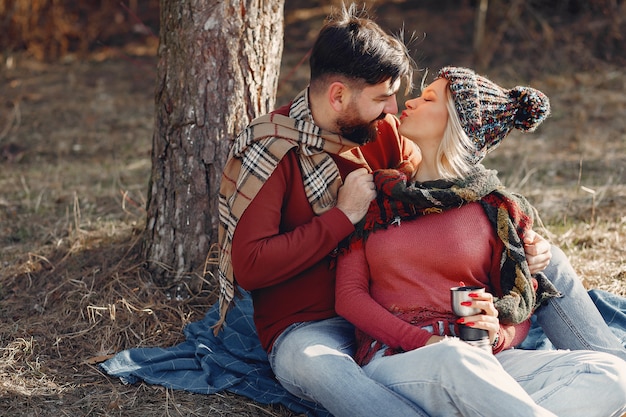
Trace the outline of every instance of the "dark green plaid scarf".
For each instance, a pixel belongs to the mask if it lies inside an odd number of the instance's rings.
[[[522,241],[524,233],[532,228],[534,213],[534,209],[524,197],[507,191],[498,179],[496,171],[486,169],[479,164],[466,178],[451,180],[438,180],[421,183],[408,181],[406,173],[396,170],[381,170],[373,172],[378,194],[377,199],[373,200],[364,219],[356,225],[356,230],[348,241],[349,249],[363,244],[370,233],[395,225],[400,225],[402,221],[459,207],[472,202],[479,202],[483,208],[498,237],[504,244],[501,266],[501,277],[499,283],[491,283],[497,291],[495,305],[499,312],[499,319],[505,323],[519,323],[529,318],[533,311],[544,301],[559,294],[556,289],[542,273],[531,277]]]

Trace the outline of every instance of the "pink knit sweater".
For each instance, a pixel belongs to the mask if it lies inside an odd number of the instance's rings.
[[[363,249],[355,249],[341,256],[338,261],[336,292],[336,310],[361,330],[389,347],[406,351],[424,346],[432,334],[420,328],[439,320],[453,324],[456,319],[450,308],[450,287],[458,286],[460,281],[468,285],[479,285],[497,296],[497,290],[490,283],[499,281],[502,242],[498,239],[480,204],[472,203],[458,209],[454,209],[438,214],[431,214],[370,234]],[[496,352],[515,345],[523,340],[527,333],[530,325],[528,321],[516,326],[501,326],[500,339]]]

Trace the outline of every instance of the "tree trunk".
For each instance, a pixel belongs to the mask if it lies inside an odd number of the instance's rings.
[[[152,169],[148,195],[147,218],[143,251],[149,270],[157,284],[166,287],[191,285],[193,292],[201,285],[205,261],[211,244],[217,240],[218,211],[217,206],[221,173],[233,139],[252,119],[271,110],[274,104],[283,45],[283,14],[284,0],[161,0],[159,59],[155,99],[156,111],[152,150]]]

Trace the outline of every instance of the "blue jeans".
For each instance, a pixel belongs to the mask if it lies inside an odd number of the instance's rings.
[[[581,351],[528,351],[516,349],[507,350],[495,355],[454,338],[447,338],[440,342],[407,352],[389,356],[381,356],[384,349],[379,351],[372,361],[362,368],[368,376],[422,407],[431,417],[468,416],[495,417],[503,416],[512,417],[598,417],[621,416],[626,409],[626,363],[612,355],[601,352]]]
[[[337,317],[314,322],[297,323],[286,329],[277,339],[268,356],[270,364],[276,377],[283,387],[296,396],[319,403],[336,417],[410,417],[414,416],[429,417],[419,407],[367,376],[359,365],[352,358],[354,347],[354,327],[342,318]]]
[[[429,403],[411,402],[386,387],[384,382],[372,380],[351,358],[354,347],[353,327],[342,318],[337,317],[323,321],[293,324],[280,335],[269,355],[270,364],[279,382],[291,393],[302,398],[318,402],[337,417],[382,416],[428,416],[418,405],[425,408]],[[557,248],[552,247],[553,258],[545,273],[563,295],[541,307],[533,318],[535,322],[528,338],[520,345],[524,349],[554,349],[546,337],[546,333],[557,348],[576,350],[594,350],[612,353],[626,360],[626,351],[620,341],[611,331],[577,276],[563,252]],[[442,372],[441,360],[426,362],[435,372]],[[466,381],[455,379],[451,383],[459,383],[459,393],[465,392],[463,384],[467,385]],[[610,315],[614,301],[604,308]],[[497,358],[509,356],[502,352]],[[532,379],[530,375],[525,375],[525,379]]]
[[[572,267],[564,253],[553,245],[552,250],[552,260],[544,272],[548,278],[564,296],[552,299],[545,305],[540,307],[533,318],[533,326],[528,337],[519,347],[525,349],[550,349],[591,350],[611,353],[626,360],[626,350],[623,343],[610,328],[607,322],[622,320],[614,325],[623,333],[626,328],[619,329],[619,326],[626,326],[624,312],[619,310],[619,305],[618,301],[622,300],[621,305],[625,307],[623,298],[615,296],[615,300],[609,300],[598,296],[602,293],[593,294],[597,299],[595,304]],[[600,308],[607,316],[606,321],[599,310]]]
[[[626,298],[603,290],[593,289],[588,291],[589,296],[593,301],[606,323],[617,338],[620,344],[626,347]]]

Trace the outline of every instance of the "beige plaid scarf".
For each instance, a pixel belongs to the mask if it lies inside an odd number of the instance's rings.
[[[297,148],[305,191],[314,212],[318,215],[335,206],[338,189],[342,183],[338,169],[330,154],[339,154],[350,150],[358,145],[345,139],[338,135],[322,130],[314,124],[308,105],[308,94],[306,89],[293,100],[288,117],[276,114],[265,115],[252,121],[248,126],[235,140],[224,169],[219,192],[219,226],[218,233],[219,253],[218,276],[220,288],[219,302],[220,310],[220,318],[214,326],[214,331],[217,335],[225,321],[226,315],[236,293],[236,285],[231,262],[232,238],[239,220],[250,203],[286,153],[293,148]]]

